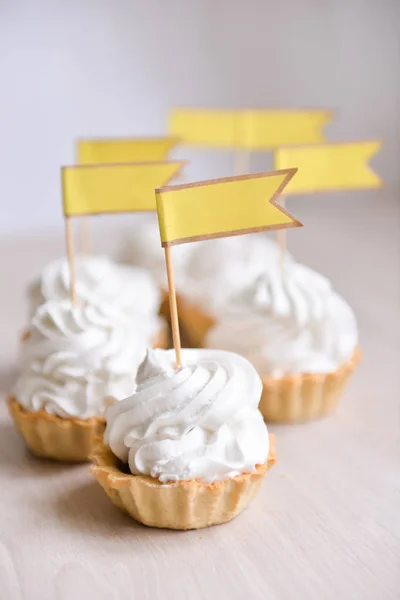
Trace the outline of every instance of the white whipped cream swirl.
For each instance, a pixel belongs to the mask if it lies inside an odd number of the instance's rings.
[[[167,289],[167,280],[165,258],[165,254],[161,245],[158,221],[153,215],[146,215],[142,217],[137,215],[137,220],[136,227],[132,228],[132,232],[121,250],[121,260],[126,263],[134,265],[148,270],[161,288]],[[195,244],[184,244],[174,247],[173,256],[173,263],[175,280],[178,287],[185,285],[185,274],[187,269],[187,265],[194,248]]]
[[[31,322],[29,339],[21,345],[22,374],[17,383],[15,391],[16,398],[26,409],[35,411],[43,409],[52,414],[67,418],[74,417],[82,419],[103,414],[105,406],[105,398],[110,395],[120,399],[134,392],[136,370],[144,356],[146,347],[152,344],[153,326],[150,320],[135,321],[122,312],[107,304],[87,305],[81,304],[73,305],[68,301],[56,302],[47,302],[39,306]]]
[[[262,387],[260,379],[252,365],[242,357],[229,352],[205,350],[182,350],[183,366],[178,370],[174,369],[175,355],[173,350],[150,350],[138,371],[136,393],[110,407],[106,413],[107,426],[104,439],[118,458],[128,464],[133,475],[142,474],[157,478],[162,482],[195,479],[211,482],[233,477],[240,473],[254,471],[256,465],[264,463],[268,456],[269,446],[268,431],[258,408]]]
[[[334,292],[329,281],[314,271],[300,264],[291,263],[286,266],[284,274],[279,268],[271,269],[240,294],[235,297],[218,322],[208,333],[206,343],[209,348],[220,348],[236,352],[247,358],[256,368],[260,374],[281,377],[286,374],[311,373],[326,373],[333,372],[352,357],[358,342],[358,334],[356,320],[352,310],[340,296]]]
[[[148,272],[142,269],[114,263],[108,257],[96,256],[77,256],[76,261],[76,293],[80,302],[95,304],[99,302],[107,302],[131,316],[157,314],[161,299],[160,293],[157,285]],[[45,266],[40,275],[29,286],[28,293],[30,304],[30,315],[33,316],[38,306],[48,301],[59,301],[68,300],[70,296],[70,274],[67,260],[63,258],[52,262]]]
[[[173,262],[176,285],[179,293],[192,302],[201,306],[207,314],[216,315],[223,309],[229,298],[245,286],[255,282],[258,276],[280,261],[280,253],[276,243],[264,233],[260,233],[203,241],[175,246],[173,252]],[[164,253],[161,247],[159,229],[156,219],[147,217],[139,221],[131,236],[126,242],[121,256],[125,262],[149,269],[161,287],[167,289],[167,284]],[[288,262],[293,261],[289,253],[286,258]]]
[[[187,262],[184,286],[178,287],[181,294],[190,301],[200,306],[206,313],[217,317],[224,312],[231,299],[244,288],[254,283],[259,276],[280,263],[280,254],[276,243],[268,238],[265,233],[230,237],[204,241],[196,244]],[[291,263],[293,259],[288,254],[286,262]]]

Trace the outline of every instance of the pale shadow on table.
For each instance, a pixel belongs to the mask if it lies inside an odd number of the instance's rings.
[[[74,487],[61,495],[55,499],[57,516],[68,527],[73,528],[80,532],[84,531],[109,536],[113,536],[123,533],[125,537],[131,529],[135,537],[137,535],[136,530],[151,531],[134,520],[117,508],[106,495],[96,480],[91,478],[90,480]]]
[[[16,382],[18,374],[18,369],[12,366],[7,368],[3,367],[0,368],[0,393],[5,393],[3,394],[8,395]]]
[[[4,474],[13,475],[19,478],[24,477],[30,478],[37,477],[53,477],[68,471],[77,470],[82,468],[82,464],[70,463],[62,463],[50,460],[39,459],[29,452],[25,445],[23,440],[16,430],[10,418],[10,422],[0,422],[0,472]]]
[[[55,504],[55,511],[60,522],[69,528],[74,529],[79,533],[84,532],[105,537],[122,536],[126,539],[136,539],[150,536],[154,538],[158,536],[173,535],[179,535],[186,532],[147,527],[136,521],[116,507],[106,495],[94,478],[67,491],[54,500]]]

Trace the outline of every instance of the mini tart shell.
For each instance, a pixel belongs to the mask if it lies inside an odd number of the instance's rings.
[[[332,412],[337,405],[350,376],[362,358],[360,349],[356,348],[351,359],[339,367],[335,372],[326,374],[309,374],[289,375],[282,378],[275,378],[262,376],[263,388],[259,408],[266,421],[272,423],[296,423],[303,422],[321,417]]]
[[[182,345],[185,347],[194,348],[203,347],[203,343],[208,330],[216,323],[215,319],[205,313],[196,305],[187,300],[178,293],[177,296],[177,302],[179,317],[180,334]],[[160,315],[166,319],[170,326],[171,322],[168,291],[163,290],[163,298],[160,309]]]
[[[153,348],[157,348],[166,349],[170,348],[170,334],[168,324],[163,320],[159,330],[155,337],[153,341]]]
[[[159,311],[159,315],[164,318],[167,322],[169,325],[171,320],[170,316],[169,299],[169,297],[168,290],[161,288],[161,301]]]
[[[209,484],[194,480],[163,483],[148,476],[138,476],[125,472],[121,462],[101,440],[98,441],[92,456],[93,463],[91,471],[112,502],[120,509],[137,521],[147,526],[179,530],[198,529],[227,522],[244,510],[257,493],[266,474],[276,461],[274,437],[269,435],[270,445],[269,455],[264,465],[257,465],[255,472],[242,474],[230,479]]]
[[[29,450],[37,457],[69,462],[82,462],[88,460],[93,450],[95,441],[105,430],[105,420],[100,417],[92,417],[88,419],[64,418],[48,413],[44,410],[36,411],[26,411],[13,396],[7,400],[9,410],[17,429],[22,436]]]
[[[181,334],[186,343],[190,347],[199,348],[204,347],[204,343],[206,335],[210,328],[216,324],[216,319],[206,313],[197,305],[189,301],[185,298],[178,294],[177,297],[177,301]]]
[[[22,436],[29,450],[37,457],[66,462],[84,462],[89,461],[94,448],[95,440],[104,433],[105,426],[105,419],[101,417],[91,417],[87,419],[72,418],[65,418],[48,413],[44,410],[34,411],[26,410],[15,397],[9,397],[8,402],[8,407],[17,429]],[[169,332],[167,326],[163,324],[154,340],[153,347],[158,348],[169,348]]]

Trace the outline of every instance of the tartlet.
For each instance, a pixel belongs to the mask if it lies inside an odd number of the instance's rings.
[[[256,368],[263,382],[263,390],[259,407],[267,422],[288,423],[302,422],[326,415],[336,407],[350,377],[360,360],[361,353],[358,344],[358,334],[355,316],[346,302],[334,291],[328,280],[303,265],[292,263],[283,272],[279,269],[271,269],[233,299],[225,314],[209,331],[205,341],[208,347],[216,347],[234,351],[246,357]]]
[[[175,371],[173,351],[149,351],[138,372],[138,388],[134,395],[111,406],[106,413],[107,425],[104,440],[99,439],[92,455],[92,473],[113,503],[136,520],[148,526],[175,529],[196,529],[227,522],[245,509],[258,491],[267,472],[276,461],[274,438],[270,436],[257,408],[262,386],[255,369],[243,358],[228,352],[204,350],[182,350],[183,366]]]
[[[21,345],[21,373],[13,393],[8,400],[10,413],[29,450],[38,457],[62,461],[88,461],[93,450],[95,438],[104,431],[105,423],[103,413],[107,405],[107,396],[112,395],[121,398],[135,389],[134,366],[139,364],[147,345],[152,342],[148,337],[155,327],[151,322],[147,328],[142,322],[140,326],[124,314],[110,307],[84,305],[72,306],[68,301],[58,302],[45,302],[38,307],[29,327],[29,334]],[[169,338],[166,326],[159,321],[157,334],[152,334],[154,347],[167,347]]]

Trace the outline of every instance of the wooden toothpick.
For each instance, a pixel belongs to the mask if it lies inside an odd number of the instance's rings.
[[[70,276],[70,298],[72,303],[76,304],[77,300],[76,293],[75,266],[74,245],[73,237],[72,222],[70,217],[65,217],[66,239],[66,245],[68,262],[69,266]]]
[[[165,255],[167,272],[169,295],[169,301],[173,342],[176,358],[176,368],[181,367],[181,346],[179,325],[177,305],[174,277],[172,265],[171,252],[171,248],[167,245],[165,248]]]

